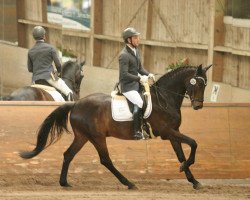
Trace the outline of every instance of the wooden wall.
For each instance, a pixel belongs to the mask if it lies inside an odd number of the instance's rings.
[[[215,26],[214,53],[214,63],[213,80],[216,81],[221,82],[237,87],[245,89],[250,89],[250,67],[249,69],[250,61],[250,19],[240,19],[234,18],[230,16],[224,16],[224,12],[223,7],[225,8],[225,0],[217,2],[216,6],[215,19]]]
[[[31,2],[27,0],[21,0],[24,12],[18,18],[19,24],[25,25],[24,32],[26,36],[26,42],[19,38],[21,46],[28,48],[32,46],[33,41],[30,35],[34,25],[42,25],[48,28],[49,36],[49,42],[58,47],[64,48],[78,56],[80,60],[86,60],[87,65],[114,69],[118,69],[118,56],[120,51],[124,44],[121,38],[121,33],[124,28],[131,26],[136,27],[141,33],[141,46],[142,60],[145,67],[152,72],[162,74],[168,65],[181,59],[188,57],[191,64],[195,65],[202,64],[214,64],[213,78],[209,76],[209,81],[216,81],[225,83],[239,88],[250,89],[249,79],[250,73],[248,68],[249,64],[249,39],[250,29],[235,26],[232,24],[224,23],[224,11],[225,1],[210,0],[194,0],[190,1],[182,0],[139,0],[135,1],[131,0],[92,0],[91,21],[91,31],[85,31],[69,30],[56,25],[47,23],[46,14],[46,1],[42,0],[36,0]],[[236,66],[238,75],[235,78],[235,71],[230,70]]]
[[[142,54],[144,58],[153,58],[163,51],[167,52],[164,56],[164,62],[160,61],[162,70],[155,70],[153,65],[156,61],[148,59],[144,59],[146,68],[156,71],[164,72],[166,66],[172,62],[188,56],[190,61],[196,65],[196,54],[189,53],[189,49],[196,49],[202,52],[201,55],[206,55],[199,58],[199,63],[207,64],[206,53],[208,48],[209,22],[210,18],[209,9],[209,1],[205,0],[200,1],[196,0],[189,3],[182,0],[174,1],[134,0],[123,1],[109,0],[105,1],[101,0],[93,0],[92,7],[92,27],[91,31],[80,31],[63,29],[62,32],[55,33],[52,29],[60,29],[60,27],[53,24],[48,24],[44,18],[43,0],[36,0],[31,2],[26,0],[21,0],[24,13],[18,20],[19,24],[25,25],[27,40],[23,47],[30,48],[34,42],[31,36],[31,30],[36,25],[42,25],[49,29],[49,42],[58,47],[60,43],[66,48],[72,51],[83,59],[87,59],[87,64],[116,69],[118,66],[117,57],[121,49],[124,44],[121,38],[121,33],[123,29],[129,26],[135,26],[141,33],[141,46]],[[172,60],[165,59],[172,56]],[[180,9],[182,13],[176,14]],[[62,34],[64,39],[61,39],[60,34]],[[193,12],[189,12],[192,7]],[[92,53],[87,52],[92,50]]]
[[[17,29],[16,12],[16,0],[0,0],[0,40],[4,40],[9,41],[14,43],[17,42]]]
[[[165,73],[166,67],[173,62],[186,57],[189,57],[190,62],[194,65],[198,63],[207,64],[207,56],[209,28],[209,21],[210,17],[209,12],[204,12],[209,9],[209,3],[206,1],[193,1],[189,3],[185,1],[167,1],[139,0],[135,2],[133,1],[95,1],[95,7],[97,3],[102,5],[102,14],[95,15],[95,20],[98,20],[98,26],[102,28],[97,30],[94,36],[94,42],[99,43],[98,46],[100,50],[95,50],[95,58],[102,58],[101,61],[95,63],[102,67],[118,69],[118,55],[123,45],[121,38],[121,33],[126,27],[131,26],[136,27],[141,34],[141,47],[143,58],[144,66],[151,71],[155,73]],[[193,12],[188,11],[192,7]],[[197,59],[197,53],[201,56]],[[188,8],[184,9],[186,5]],[[100,17],[102,18],[100,23]]]
[[[121,38],[121,33],[123,29],[129,26],[134,26],[137,30],[141,32],[141,44],[140,46],[144,67],[154,73],[161,74],[165,73],[166,67],[170,64],[186,57],[189,59],[190,64],[195,65],[202,64],[204,65],[213,63],[213,67],[208,77],[209,83],[216,82],[220,82],[228,84],[238,88],[246,89],[250,89],[250,44],[250,27],[240,27],[232,23],[225,22],[224,13],[225,0],[194,0],[190,1],[182,0],[118,0],[92,0],[91,15],[91,27],[90,31],[82,31],[63,28],[60,24],[47,23],[46,6],[47,0],[17,0],[16,0],[18,25],[18,43],[20,47],[29,48],[35,43],[31,35],[34,25],[41,25],[45,27],[48,33],[48,42],[54,45],[58,48],[63,48],[73,53],[81,60],[86,60],[86,65],[118,70],[118,56],[120,51],[124,44]]]

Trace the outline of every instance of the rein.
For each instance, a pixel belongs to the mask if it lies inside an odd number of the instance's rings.
[[[76,80],[72,79],[74,78],[70,78],[63,76],[62,77],[63,80],[67,80],[71,83],[72,89],[74,93],[78,93],[80,90],[80,85],[76,84]],[[79,69],[82,76],[83,75],[83,71],[80,67]],[[76,76],[75,74],[74,76]]]
[[[184,95],[161,87],[156,84],[158,83],[154,81],[154,84],[151,86],[155,88],[155,92],[157,100],[157,101],[159,105],[162,109],[167,110],[168,106],[167,99],[168,98],[164,91],[172,94],[178,96],[185,98],[189,98],[191,102],[195,102],[193,101],[200,102],[204,102],[204,99],[194,99],[192,98],[194,93],[194,86],[196,83],[197,82],[196,79],[198,79],[202,80],[202,81],[205,86],[207,85],[206,81],[203,77],[197,76],[195,77],[190,79],[190,86],[187,87]],[[164,100],[166,106],[165,107],[161,104],[159,96],[160,97]]]
[[[155,88],[155,92],[157,100],[158,103],[161,108],[166,111],[168,107],[167,99],[167,95],[160,90],[162,90],[173,94],[179,96],[186,98],[188,98],[188,96],[187,95],[183,95],[172,91],[170,90],[164,89],[161,87],[156,85],[158,84],[155,82],[153,83],[156,83],[151,86]],[[164,101],[166,106],[163,106],[160,101],[159,96],[161,96],[161,97]]]

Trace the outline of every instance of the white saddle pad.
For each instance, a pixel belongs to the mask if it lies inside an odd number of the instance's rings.
[[[111,104],[112,116],[115,121],[132,121],[133,119],[133,115],[130,111],[127,100],[126,100],[125,96],[116,95],[116,91],[114,91],[111,93],[112,101],[111,99]],[[147,107],[144,113],[144,119],[148,118],[150,115],[152,111],[152,106],[151,95],[148,95],[147,100]]]
[[[59,102],[65,102],[65,100],[59,92],[53,87],[43,85],[39,84],[35,84],[30,86],[33,87],[37,88],[42,89],[47,92],[53,97],[54,101]]]

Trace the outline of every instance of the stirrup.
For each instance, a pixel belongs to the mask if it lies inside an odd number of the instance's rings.
[[[133,136],[135,140],[145,140],[145,138],[142,132],[138,131],[137,130]]]

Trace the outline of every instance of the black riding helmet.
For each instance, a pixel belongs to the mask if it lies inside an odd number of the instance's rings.
[[[42,40],[46,32],[44,28],[41,26],[35,26],[32,33],[34,39],[37,40]]]
[[[141,34],[134,29],[136,28],[130,27],[129,27],[125,29],[122,34],[123,39],[125,43],[128,43],[127,39],[133,36],[136,36]]]

